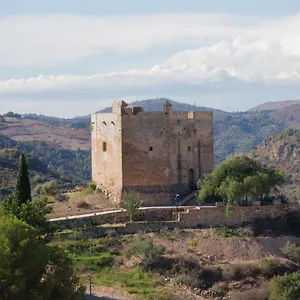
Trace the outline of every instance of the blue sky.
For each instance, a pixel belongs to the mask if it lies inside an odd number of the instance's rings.
[[[204,0],[164,0],[160,1],[156,0],[149,1],[135,0],[112,0],[108,1],[100,0],[54,0],[50,1],[30,0],[0,0],[0,15],[17,14],[33,14],[40,13],[44,14],[53,13],[70,13],[94,15],[113,15],[163,13],[202,12],[215,12],[239,14],[268,15],[273,15],[294,14],[300,10],[300,3],[296,0],[266,0],[262,1],[254,0],[250,1],[232,0],[212,0],[208,1]]]
[[[290,0],[283,1],[275,0],[254,1],[218,0],[205,1],[199,0],[164,0],[160,1],[114,0],[109,1],[95,0],[54,0],[50,1],[26,0],[0,0],[0,113],[10,110],[22,113],[28,112],[68,117],[87,114],[106,106],[116,99],[123,99],[130,102],[147,98],[168,97],[179,101],[232,111],[245,110],[263,102],[293,99],[299,99],[300,87],[300,1]]]

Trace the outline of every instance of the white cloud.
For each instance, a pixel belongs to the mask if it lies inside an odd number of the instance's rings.
[[[0,93],[1,105],[6,101],[6,107],[16,100],[22,108],[21,97],[26,103],[34,95],[41,95],[40,100],[48,99],[48,106],[50,101],[57,104],[53,99],[68,100],[79,93],[88,95],[84,99],[92,99],[95,107],[98,99],[110,99],[128,97],[141,97],[141,95],[183,97],[191,91],[189,98],[194,99],[206,88],[214,93],[213,99],[222,98],[218,103],[232,100],[223,98],[223,93],[247,86],[256,88],[255,83],[269,85],[270,96],[272,91],[280,85],[291,86],[291,91],[281,90],[281,97],[288,95],[293,98],[298,92],[294,88],[300,81],[300,14],[281,19],[262,20],[252,17],[241,17],[216,14],[182,14],[180,15],[158,15],[106,18],[96,18],[68,15],[14,16],[0,19],[0,66],[33,68],[37,66],[53,66],[68,62],[75,62],[80,64],[80,60],[92,55],[109,51],[118,53],[142,51],[152,46],[183,44],[187,50],[176,53],[164,61],[157,57],[157,64],[147,69],[139,69],[120,72],[86,75],[41,75],[28,78],[16,78],[0,81]],[[79,105],[73,98],[72,106]],[[268,94],[264,89],[264,98]]]
[[[0,66],[49,66],[61,63],[76,61],[95,54],[107,51],[120,52],[130,52],[141,51],[155,45],[174,43],[192,43],[204,37],[215,38],[234,36],[242,32],[244,26],[254,22],[255,18],[243,18],[221,14],[163,14],[159,15],[153,15],[118,17],[89,17],[73,15],[17,15],[0,18]]]
[[[201,84],[209,82],[216,82],[231,78],[246,82],[255,82],[283,84],[300,83],[300,55],[296,55],[288,52],[277,40],[251,40],[243,38],[237,38],[233,40],[223,40],[211,45],[203,46],[196,49],[183,51],[174,55],[161,64],[156,65],[149,69],[145,70],[135,70],[124,72],[118,72],[106,74],[96,74],[85,76],[63,75],[56,76],[50,75],[43,75],[28,78],[0,81],[0,93],[9,93],[38,91],[49,90],[72,90],[77,88],[96,87],[99,91],[110,89],[119,89],[124,87],[131,88],[134,95],[134,88],[147,86],[147,87],[165,84],[174,84],[178,83],[195,84]]]

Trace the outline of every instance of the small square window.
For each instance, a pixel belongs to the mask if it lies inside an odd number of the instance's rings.
[[[153,147],[151,145],[149,148],[150,153],[152,150],[153,152]]]
[[[103,142],[103,152],[106,152],[107,150],[107,143],[105,142]]]
[[[191,146],[188,146],[188,150],[190,153],[191,149]]]

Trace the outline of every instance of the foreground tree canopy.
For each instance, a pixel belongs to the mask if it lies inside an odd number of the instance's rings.
[[[0,220],[0,299],[6,300],[45,299],[77,300],[84,298],[84,287],[79,284],[79,279],[74,272],[73,264],[67,253],[63,250],[59,248],[51,247],[42,239],[38,236],[38,231],[29,225],[22,221],[10,216],[5,216],[1,211]]]
[[[44,234],[49,232],[49,222],[46,215],[49,211],[46,199],[31,199],[31,192],[26,159],[22,153],[19,163],[18,178],[15,194],[6,197],[5,201],[0,207],[0,300],[34,300],[45,299],[68,300],[79,300],[84,299],[84,294],[85,288],[79,282],[79,278],[76,276],[74,264],[68,253],[59,247],[54,247],[50,246],[46,239]]]
[[[199,198],[200,202],[206,201],[208,199],[220,199],[229,204],[234,205],[239,205],[242,201],[255,200],[262,200],[267,199],[273,195],[277,195],[279,191],[278,188],[285,183],[285,177],[284,173],[272,167],[266,166],[257,161],[246,156],[236,156],[228,159],[216,167],[212,173],[205,176],[203,180],[199,180],[198,184],[199,192]]]

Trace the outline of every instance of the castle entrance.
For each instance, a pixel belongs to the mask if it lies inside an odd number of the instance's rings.
[[[188,175],[189,181],[189,185],[190,189],[194,190],[198,187],[197,186],[195,178],[194,169],[190,168],[192,169],[189,169],[189,173]]]

